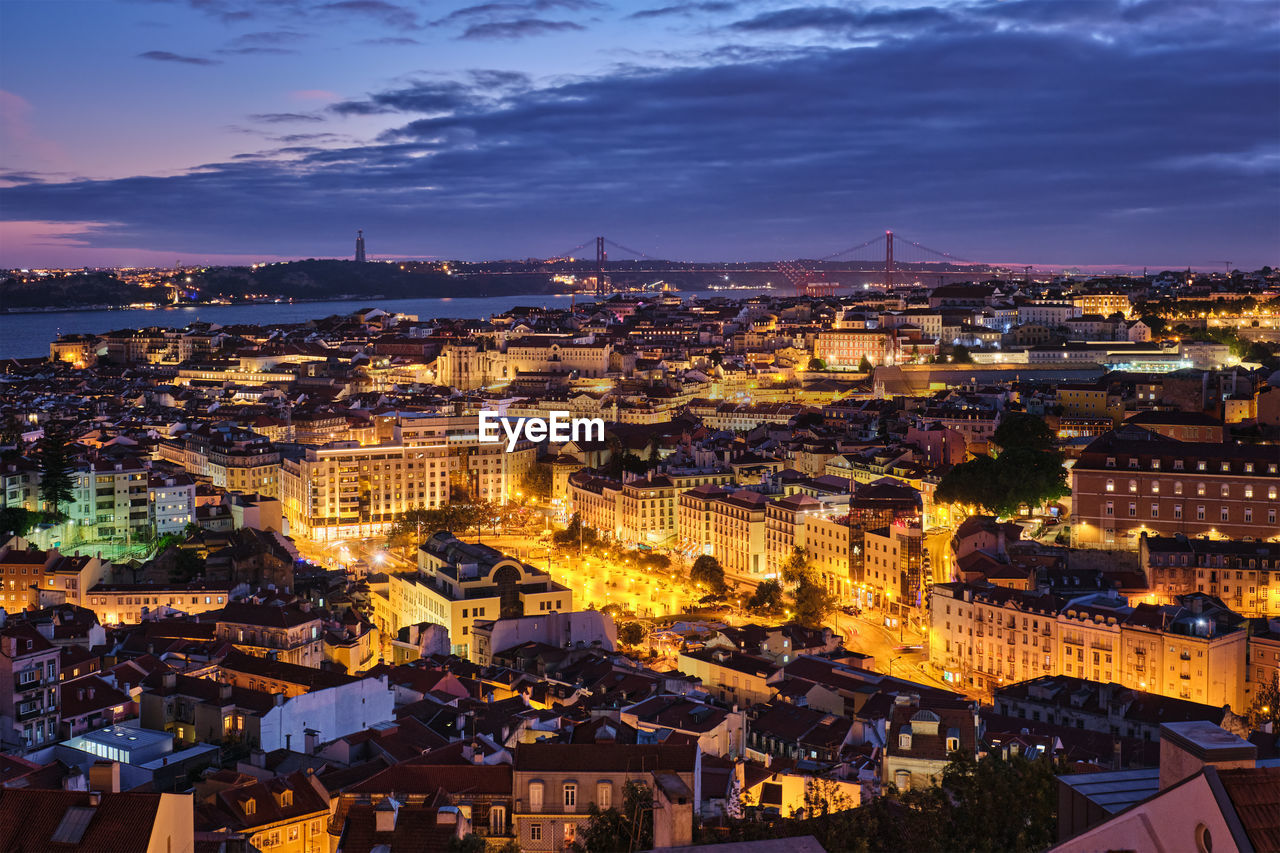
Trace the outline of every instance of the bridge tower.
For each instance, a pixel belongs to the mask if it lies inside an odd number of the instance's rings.
[[[892,291],[894,284],[894,233],[890,230],[886,230],[886,240],[885,279],[886,289]]]
[[[605,247],[605,238],[599,235],[596,239],[596,295],[601,296],[605,295],[607,291],[604,271],[607,254]]]

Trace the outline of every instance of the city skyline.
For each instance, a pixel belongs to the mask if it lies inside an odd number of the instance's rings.
[[[978,261],[1066,266],[1256,268],[1275,261],[1280,229],[1276,19],[1263,2],[966,2],[811,5],[758,2],[651,3],[544,0],[476,5],[383,2],[118,2],[42,4],[17,1],[0,10],[14,39],[1,62],[0,267],[238,263],[347,254],[357,228],[370,232],[371,256],[477,259],[555,255],[589,235],[606,234],[656,257],[702,261],[820,257],[890,227]]]

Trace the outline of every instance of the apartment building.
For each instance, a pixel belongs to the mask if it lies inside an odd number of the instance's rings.
[[[766,510],[769,500],[759,492],[740,490],[711,502],[711,537],[709,553],[719,561],[729,579],[740,580],[752,585],[771,576],[767,565]]]
[[[85,500],[76,500],[69,524],[77,524],[82,528],[81,537],[122,542],[130,542],[146,536],[151,524],[147,469],[137,459],[95,459],[90,461],[88,469],[75,472],[73,490]]]
[[[899,342],[895,332],[891,330],[839,329],[820,332],[816,341],[815,356],[823,361],[829,369],[857,370],[864,358],[874,366],[897,364],[900,360]]]
[[[280,497],[291,534],[319,541],[383,535],[404,511],[418,507],[436,508],[454,500],[486,500],[503,502],[512,494],[535,459],[536,447],[524,440],[509,454],[504,443],[480,443],[477,416],[398,418],[385,437],[379,426],[379,444],[361,445],[351,440],[318,447],[307,447],[286,454],[280,465]]]
[[[215,617],[215,638],[234,644],[236,648],[250,655],[305,667],[318,667],[324,659],[323,650],[324,623],[320,616],[312,611],[309,603],[295,604],[284,606],[246,602],[228,603]]]
[[[626,783],[634,782],[647,786],[653,797],[653,845],[655,850],[692,844],[693,817],[701,800],[701,752],[696,744],[675,746],[602,743],[598,744],[521,744],[516,750],[513,763],[514,831],[521,851],[559,851],[572,848],[583,825],[590,819],[589,806],[594,803],[600,810],[623,807]]]
[[[676,485],[670,477],[662,474],[655,474],[645,479],[629,481],[623,484],[617,498],[617,517],[614,537],[625,543],[639,543],[652,546],[668,542],[676,533],[676,506],[678,493]]]
[[[1142,535],[1139,540],[1139,565],[1146,576],[1149,587],[1159,603],[1170,603],[1179,596],[1198,591],[1219,598],[1234,611],[1248,617],[1280,618],[1280,542],[1267,542]]]
[[[280,497],[279,469],[280,455],[268,439],[260,434],[225,423],[198,425],[179,439],[162,442],[159,447],[159,458],[180,465],[190,474],[225,490],[261,494],[273,497]]]
[[[7,749],[22,750],[56,740],[60,721],[59,708],[60,651],[31,624],[16,622],[0,622],[0,744]]]
[[[431,536],[418,550],[418,573],[393,574],[389,577],[387,610],[392,618],[388,633],[396,633],[403,627],[425,622],[441,625],[448,629],[453,653],[470,660],[472,653],[471,629],[476,619],[487,620],[555,612],[569,612],[573,610],[572,590],[552,580],[550,575],[485,545],[465,543],[445,531]]]
[[[709,554],[712,546],[713,505],[720,500],[732,494],[733,490],[721,484],[704,484],[679,493],[677,500],[677,534],[679,546],[686,554],[696,555]]]
[[[1079,294],[1072,297],[1072,304],[1079,315],[1094,314],[1106,317],[1117,312],[1127,316],[1131,308],[1130,298],[1127,294],[1119,293],[1096,292]]]
[[[985,691],[1032,678],[1061,675],[1099,681],[1205,704],[1243,708],[1247,632],[1241,626],[1243,619],[1204,595],[1196,593],[1178,598],[1175,605],[1140,604],[1132,606],[1114,591],[1068,598],[1047,593],[950,583],[933,586],[930,613],[931,659],[946,680]]]
[[[567,504],[569,513],[578,515],[580,521],[585,526],[612,536],[619,529],[620,502],[623,486],[621,481],[602,476],[589,469],[583,469],[570,474],[567,481]]]
[[[1072,544],[1076,547],[1137,548],[1141,534],[1203,536],[1215,538],[1272,540],[1280,536],[1280,447],[1176,441],[1146,429],[1125,425],[1093,441],[1082,453],[1070,473],[1073,504]]]
[[[121,625],[138,624],[148,617],[156,618],[156,613],[166,608],[192,615],[225,608],[230,598],[230,589],[225,586],[209,586],[202,584],[174,585],[140,584],[117,584],[97,583],[88,589],[77,604],[93,611],[102,625]]]
[[[849,600],[853,593],[852,560],[855,546],[853,532],[848,522],[847,514],[826,513],[808,516],[797,544],[805,548],[812,566],[825,583],[829,591],[842,603]]]
[[[824,511],[824,505],[808,494],[797,493],[766,503],[765,511],[766,575],[777,577],[780,573],[781,567],[791,556],[795,547],[804,545],[804,530],[810,517]]]
[[[189,474],[180,473],[171,475],[151,474],[148,478],[148,492],[151,524],[155,533],[160,536],[179,533],[194,519],[195,499],[195,481]]]

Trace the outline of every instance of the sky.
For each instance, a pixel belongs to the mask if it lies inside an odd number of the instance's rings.
[[[1009,264],[1218,269],[1280,265],[1280,19],[1274,0],[890,0],[866,3],[789,0],[462,0],[0,0],[0,267],[158,265],[351,256],[356,229],[364,229],[370,258],[494,259],[557,255],[600,234],[653,257],[683,260],[765,260],[829,255],[889,230],[967,259]]]

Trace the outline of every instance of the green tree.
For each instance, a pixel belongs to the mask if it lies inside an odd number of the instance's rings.
[[[0,542],[6,541],[11,536],[24,536],[32,530],[41,520],[40,514],[29,511],[21,507],[2,507],[0,511]]]
[[[521,482],[521,491],[527,496],[537,497],[541,499],[549,499],[551,495],[552,481],[552,469],[550,464],[543,462],[535,462],[526,473]]]
[[[775,579],[767,579],[758,584],[755,591],[746,602],[746,607],[749,611],[758,615],[776,615],[784,609],[784,595],[780,585]]]
[[[807,627],[820,628],[835,606],[835,600],[817,571],[811,565],[807,549],[796,546],[781,567],[781,575],[784,583],[791,586],[795,621]]]
[[[513,839],[509,839],[502,844],[494,849],[491,853],[522,853],[518,842]]]
[[[721,596],[727,593],[724,571],[720,563],[715,557],[708,555],[701,555],[694,562],[690,570],[690,579],[695,583],[702,583],[712,594]]]
[[[817,357],[812,357],[808,363],[808,370],[813,371],[826,371],[826,365],[825,361]]]
[[[622,624],[618,630],[618,640],[626,645],[635,646],[642,642],[644,638],[644,631],[642,626],[638,622],[630,621]]]
[[[629,781],[624,784],[622,806],[602,810],[593,801],[588,808],[589,820],[581,826],[572,849],[578,853],[630,853],[634,851],[651,849],[653,842],[653,797],[651,789],[641,782]]]
[[[73,484],[68,456],[68,437],[59,425],[50,424],[45,427],[44,435],[37,444],[36,453],[36,461],[40,476],[39,496],[42,502],[56,518],[62,518],[61,505],[72,501],[73,495],[72,488]]]
[[[1251,727],[1255,729],[1260,728],[1268,723],[1275,723],[1280,721],[1280,674],[1273,671],[1269,682],[1259,688],[1247,715],[1247,719]]]
[[[1004,451],[1015,449],[1021,449],[1038,451],[1051,450],[1056,447],[1056,435],[1043,419],[1023,412],[1005,413],[991,440]]]
[[[869,359],[866,355],[863,355],[859,364],[858,372],[867,373],[873,371],[873,366]]]
[[[973,361],[969,348],[961,344],[955,344],[952,349],[952,363],[972,363]]]

